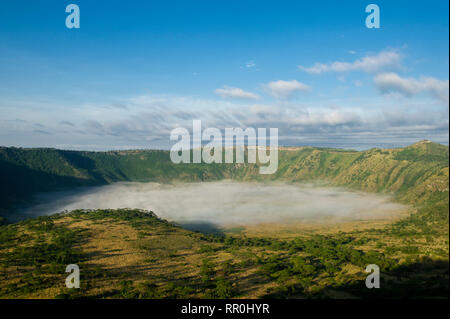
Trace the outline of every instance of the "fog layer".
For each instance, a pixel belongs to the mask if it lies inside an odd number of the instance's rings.
[[[313,187],[305,185],[277,183],[248,183],[228,181],[219,182],[183,183],[170,185],[154,183],[119,183],[107,186],[87,188],[69,192],[48,193],[38,196],[38,204],[21,212],[20,217],[52,214],[66,210],[105,208],[139,208],[153,211],[162,218],[182,224],[199,223],[208,223],[219,226],[243,225],[272,222],[285,223],[300,221],[325,220],[333,221],[337,219],[350,220],[364,220],[385,217],[405,207],[391,202],[388,197],[333,188]]]

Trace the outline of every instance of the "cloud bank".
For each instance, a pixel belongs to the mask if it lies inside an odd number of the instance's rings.
[[[272,81],[265,85],[267,89],[269,94],[276,98],[283,99],[288,98],[297,92],[306,92],[311,90],[311,87],[307,85],[296,80],[292,80],[288,81],[279,80],[277,81]]]
[[[347,62],[337,61],[329,63],[315,63],[312,67],[299,66],[297,67],[301,70],[311,74],[319,74],[329,72],[339,72],[362,71],[368,73],[376,73],[385,70],[401,69],[402,55],[393,49],[389,51],[382,51],[376,55],[368,55],[352,62]]]
[[[223,98],[230,98],[249,99],[259,99],[258,95],[254,93],[242,90],[241,88],[237,88],[225,86],[226,87],[220,88],[215,90],[215,93],[219,95]]]
[[[47,103],[34,105],[25,112],[19,107],[12,105],[8,107],[0,105],[1,112],[5,115],[0,121],[0,145],[7,145],[12,141],[19,145],[40,147],[45,146],[70,149],[105,150],[111,149],[150,148],[169,149],[172,145],[169,138],[171,130],[178,127],[192,128],[192,119],[200,119],[204,128],[215,127],[221,130],[228,127],[279,128],[279,145],[306,145],[348,147],[362,149],[377,146],[386,141],[393,143],[389,147],[408,144],[424,139],[428,139],[440,142],[448,141],[449,122],[448,117],[448,108],[442,108],[440,102],[434,106],[427,102],[420,104],[407,101],[372,105],[370,101],[361,105],[329,105],[329,103],[301,104],[284,100],[274,104],[260,104],[221,100],[215,100],[163,95],[142,95],[119,102],[126,107],[117,108],[104,103],[68,106],[61,108],[51,106]],[[37,128],[34,123],[41,123],[42,127]]]
[[[388,197],[372,194],[353,192],[332,188],[316,188],[303,185],[291,185],[280,183],[263,184],[255,183],[244,183],[228,181],[166,185],[154,183],[118,183],[113,185],[91,188],[76,192],[42,194],[42,203],[22,213],[41,215],[55,213],[65,210],[106,208],[137,208],[151,210],[162,218],[184,224],[201,223],[207,223],[220,226],[248,225],[262,223],[283,223],[317,221],[361,220],[384,218],[406,208],[402,205],[390,202]]]
[[[422,93],[427,93],[439,100],[448,106],[449,100],[449,81],[439,80],[433,77],[422,77],[419,79],[402,77],[395,73],[392,72],[388,73],[377,74],[374,79],[374,82],[377,88],[383,93],[391,93],[396,92],[409,97]]]

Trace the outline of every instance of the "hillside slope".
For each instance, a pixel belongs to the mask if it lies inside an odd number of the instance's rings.
[[[358,231],[328,235],[307,235],[288,240],[273,238],[250,238],[240,235],[204,235],[183,229],[160,219],[154,213],[139,210],[123,209],[81,211],[42,217],[0,227],[0,298],[231,298],[262,298],[266,297],[289,298],[393,298],[448,297],[448,238],[436,236],[426,241],[422,235],[398,232],[395,227],[382,230]],[[367,289],[364,284],[367,275],[364,270],[367,264],[378,264],[382,272],[381,281],[382,289]],[[80,267],[80,289],[65,288],[65,266],[74,263]]]
[[[78,186],[102,185],[122,181],[155,181],[164,182],[176,180],[191,181],[202,181],[229,178],[240,180],[255,180],[320,181],[334,185],[372,192],[383,192],[395,194],[398,200],[409,203],[418,204],[432,198],[444,199],[448,195],[449,183],[449,147],[427,141],[423,141],[404,148],[394,149],[373,149],[361,152],[308,147],[280,150],[279,155],[279,168],[274,175],[259,175],[257,164],[172,164],[168,151],[153,151],[149,150],[102,152],[83,152],[46,149],[0,148],[0,213],[8,210],[15,205],[25,203],[37,192],[67,189]]]

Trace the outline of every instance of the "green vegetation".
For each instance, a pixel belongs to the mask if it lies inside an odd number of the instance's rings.
[[[449,247],[449,190],[448,147],[424,141],[405,148],[386,150],[374,149],[362,152],[307,147],[281,150],[278,172],[269,176],[258,175],[258,165],[172,164],[166,151],[79,152],[39,149],[0,148],[1,208],[4,214],[17,205],[29,202],[37,192],[67,189],[77,186],[101,185],[121,181],[202,181],[229,178],[239,180],[282,180],[290,182],[320,181],[325,184],[367,191],[393,194],[396,200],[414,206],[415,212],[409,216],[386,226],[324,233],[316,232],[297,233],[284,240],[281,236],[247,237],[244,227],[232,229],[222,234],[204,234],[186,230],[159,218],[154,213],[134,209],[77,211],[27,220],[13,224],[0,225],[0,298],[236,298],[240,297],[255,298],[338,298],[361,297],[403,298],[448,297]],[[81,289],[68,289],[64,287],[65,266],[70,263],[79,264],[81,271]],[[367,264],[377,264],[381,269],[382,289],[367,289],[364,284]]]
[[[13,225],[1,226],[0,231],[1,236],[0,247],[1,251],[6,252],[0,255],[0,265],[5,271],[0,272],[2,280],[11,279],[8,275],[13,268],[14,270],[13,275],[15,279],[1,289],[1,293],[12,296],[30,293],[54,286],[59,283],[55,277],[62,277],[68,264],[75,263],[82,263],[86,258],[74,245],[82,240],[83,236],[83,231],[74,231],[61,226],[56,226],[53,222],[53,218],[47,217],[42,217],[35,219],[26,221]],[[18,276],[17,272],[23,272],[23,276]]]
[[[424,240],[428,234],[416,233],[408,234],[406,242],[403,233],[397,234],[398,223],[390,226],[391,231],[380,237],[379,230],[341,232],[329,235],[313,235],[298,237],[291,240],[282,240],[275,238],[249,238],[241,235],[237,236],[204,234],[189,231],[160,219],[151,212],[124,209],[120,210],[107,210],[77,211],[29,220],[15,224],[0,227],[0,232],[5,240],[0,248],[0,297],[7,298],[23,297],[74,298],[84,297],[101,298],[228,298],[239,297],[316,298],[339,297],[435,297],[448,295],[448,239],[446,245],[440,245],[444,252],[444,257],[429,250],[438,246],[436,241],[446,237],[432,237],[431,242]],[[382,291],[369,290],[364,286],[365,268],[369,264],[378,264],[382,272]],[[71,262],[80,265],[82,289],[68,289],[64,287],[64,267]]]

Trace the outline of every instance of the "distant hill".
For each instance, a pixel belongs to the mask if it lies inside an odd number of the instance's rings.
[[[42,148],[33,149],[0,147],[0,212],[9,210],[15,205],[26,203],[35,193],[68,189],[79,186],[103,185],[121,181],[155,181],[164,182],[177,180],[186,181],[198,181],[217,180],[227,178],[239,180],[260,180],[317,181],[372,192],[383,192],[395,194],[398,200],[415,204],[437,196],[442,199],[448,196],[449,182],[449,147],[428,141],[421,141],[405,148],[391,149],[373,149],[359,152],[355,151],[325,148],[303,147],[292,149],[286,148],[279,151],[279,168],[274,175],[259,175],[257,164],[175,164],[170,161],[169,152],[148,150],[99,152],[70,151]]]

